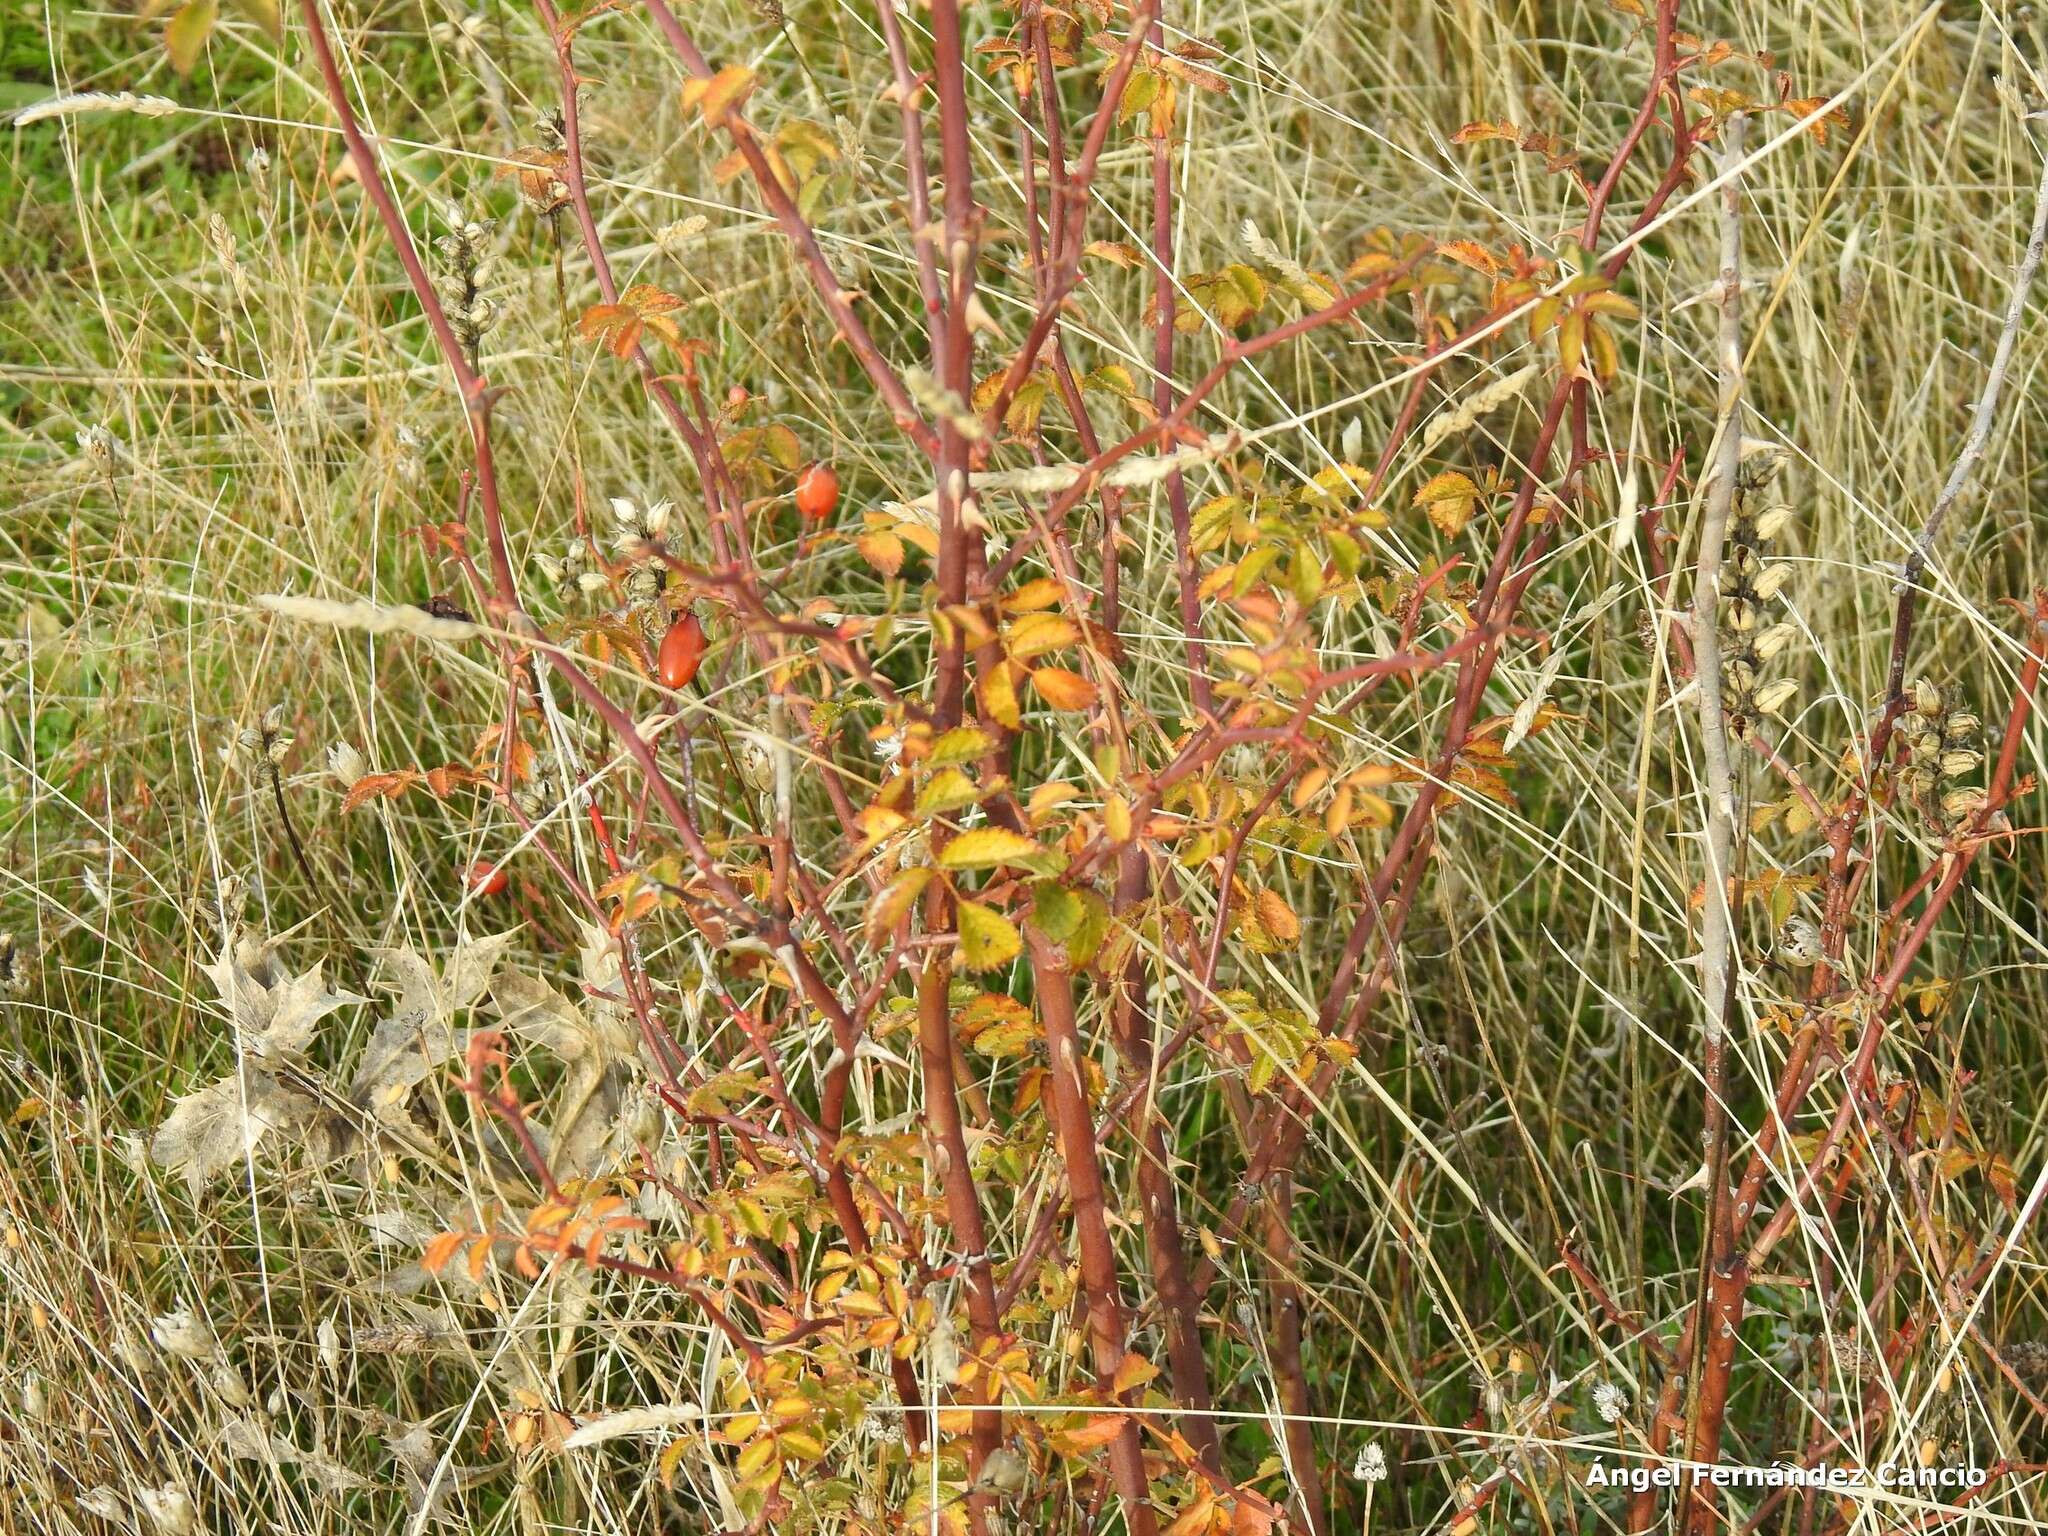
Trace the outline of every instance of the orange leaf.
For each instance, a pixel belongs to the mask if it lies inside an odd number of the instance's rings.
[[[1091,709],[1097,701],[1097,689],[1092,683],[1074,672],[1058,667],[1043,667],[1031,672],[1031,682],[1034,690],[1055,710],[1079,712]]]
[[[1064,1454],[1079,1454],[1105,1445],[1117,1438],[1129,1421],[1128,1416],[1120,1414],[1106,1414],[1092,1417],[1079,1427],[1056,1432],[1051,1437],[1054,1447]]]
[[[422,1254],[421,1268],[429,1274],[438,1274],[449,1262],[469,1235],[460,1231],[449,1231],[437,1235],[427,1243]]]
[[[345,813],[358,808],[372,798],[396,799],[414,784],[420,782],[422,777],[416,769],[402,769],[392,772],[366,775],[352,785],[344,799],[342,808]]]
[[[1151,1381],[1160,1374],[1159,1367],[1135,1352],[1127,1352],[1115,1372],[1111,1384],[1113,1391],[1120,1396]]]

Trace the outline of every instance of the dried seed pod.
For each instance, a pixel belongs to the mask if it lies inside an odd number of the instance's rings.
[[[1963,822],[1981,811],[1988,802],[1988,793],[1980,786],[1961,786],[1944,793],[1941,802],[1941,810],[1944,817],[1952,824]]]
[[[1758,689],[1755,699],[1755,709],[1759,714],[1776,715],[1791,702],[1798,692],[1798,682],[1788,679],[1782,679]]]
[[[1793,515],[1793,509],[1788,505],[1778,505],[1759,515],[1754,522],[1755,534],[1759,541],[1773,540],[1789,526]]]
[[[1771,626],[1758,634],[1754,643],[1754,650],[1760,659],[1768,660],[1782,651],[1799,637],[1799,628],[1791,623],[1780,623]]]
[[[1944,702],[1940,691],[1928,678],[1915,679],[1912,688],[1913,707],[1921,715],[1931,717],[1940,716]]]
[[[1745,439],[1740,445],[1737,475],[1737,489],[1746,494],[1760,490],[1769,485],[1781,471],[1788,455],[1786,449],[1775,443],[1759,439]]]

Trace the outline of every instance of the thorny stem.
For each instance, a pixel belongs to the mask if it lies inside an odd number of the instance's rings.
[[[1112,1384],[1128,1353],[1125,1317],[1119,1293],[1116,1258],[1105,1215],[1104,1188],[1088,1104],[1071,976],[1064,954],[1033,926],[1027,939],[1038,978],[1050,1060],[1048,1073],[1061,1158],[1067,1174],[1087,1305],[1090,1341],[1098,1382],[1114,1396]],[[1111,1466],[1131,1536],[1151,1536],[1156,1530],[1136,1422],[1127,1418],[1111,1445]]]

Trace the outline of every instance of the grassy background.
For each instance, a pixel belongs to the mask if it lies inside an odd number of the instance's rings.
[[[706,1345],[654,1292],[563,1287],[512,1318],[408,1288],[418,1235],[380,1244],[362,1215],[475,1187],[459,1111],[433,1157],[394,1159],[381,1189],[313,1169],[194,1197],[136,1156],[173,1097],[234,1059],[207,980],[205,908],[229,876],[246,882],[251,921],[359,992],[374,946],[444,953],[460,933],[524,921],[533,966],[559,975],[574,934],[522,869],[504,910],[470,911],[458,871],[509,838],[482,808],[412,799],[343,817],[326,753],[344,742],[378,770],[465,759],[502,690],[483,654],[285,626],[251,605],[264,592],[423,602],[444,581],[407,530],[450,514],[465,436],[418,312],[353,183],[294,35],[281,52],[233,10],[189,81],[168,71],[153,22],[0,0],[0,108],[70,89],[164,93],[177,113],[79,115],[0,138],[0,918],[28,972],[0,1027],[0,1425],[15,1528],[97,1530],[91,1490],[187,1488],[211,1529],[392,1529],[407,1505],[414,1425],[474,1474],[453,1506],[473,1529],[694,1528],[703,1488],[663,1489],[631,1455],[510,1456],[481,1429],[542,1405],[576,1416],[689,1390]],[[1520,758],[1515,808],[1479,805],[1448,823],[1373,1072],[1329,1103],[1298,1210],[1323,1449],[1349,1522],[1423,1530],[1492,1464],[1458,1425],[1611,1438],[1586,1392],[1619,1383],[1639,1425],[1656,1382],[1552,1273],[1558,1241],[1575,1233],[1628,1306],[1662,1327],[1691,1295],[1699,1205],[1667,1192],[1698,1160],[1686,895],[1699,877],[1689,714],[1662,706],[1642,543],[1609,538],[1620,496],[1604,475],[1532,592],[1531,617],[1563,650],[1551,697],[1584,722],[1543,733]],[[1821,778],[1882,693],[1895,567],[1959,448],[2033,208],[2043,39],[2031,7],[1792,1],[1687,12],[1688,27],[1773,56],[1797,96],[1850,91],[1848,126],[1772,146],[1745,175],[1752,431],[1790,449],[1801,683],[1784,751]],[[1182,6],[1171,20],[1221,45],[1230,94],[1194,101],[1178,166],[1183,273],[1239,259],[1245,219],[1309,268],[1341,270],[1377,226],[1549,250],[1582,205],[1537,156],[1447,142],[1471,118],[1542,126],[1599,166],[1632,115],[1649,62],[1627,19],[1598,5],[1280,1]],[[438,233],[449,200],[501,216],[485,371],[504,387],[502,465],[519,558],[561,544],[582,498],[688,496],[687,462],[623,371],[566,342],[566,314],[595,299],[586,268],[490,174],[555,99],[550,50],[523,8],[350,3],[338,18],[356,91],[416,233]],[[715,386],[742,385],[842,470],[857,505],[928,489],[775,236],[681,113],[666,58],[636,16],[609,17],[583,35],[594,200],[620,274],[680,293]],[[818,222],[894,359],[920,350],[885,59],[866,7],[792,3],[786,36],[747,5],[707,0],[689,18],[715,57],[755,63],[757,120],[817,122],[842,150]],[[1887,1054],[1886,1071],[1935,1087],[1966,1067],[1969,1123],[2030,1184],[2043,1158],[2042,845],[2025,837],[1953,909],[1925,971],[1957,982],[1946,1008]],[[1914,1217],[1872,1185],[1752,1303],[1731,1455],[1792,1455],[1851,1387],[1826,1330],[1876,1341],[1936,1294]],[[2001,720],[2022,646],[2000,602],[2039,583],[2045,329],[2035,308],[2021,334],[2001,430],[1942,547],[1913,665]],[[1666,222],[1629,271],[1644,314],[1595,426],[1603,444],[1696,461],[1711,433],[1712,201]],[[1256,433],[1272,478],[1305,476],[1387,430],[1404,333],[1370,331],[1285,348],[1220,397],[1210,425]],[[2041,1426],[1972,1344],[1949,1391],[1917,1360],[1874,1462],[1932,1435],[1960,1461],[2042,1453]],[[1125,593],[1133,694],[1165,718],[1185,699],[1163,507],[1133,521]],[[1282,995],[1317,996],[1356,886],[1348,867],[1272,858],[1310,932],[1259,979]],[[989,300],[999,326],[1019,319],[1015,114],[986,84],[975,148],[1008,280]],[[1237,1166],[1209,1063],[1169,1087],[1191,1198],[1221,1207]],[[1270,1388],[1218,1291],[1217,1382],[1244,1470],[1270,1449]],[[1091,281],[1073,328],[1087,365],[1149,358],[1140,272]],[[286,786],[320,889],[308,887],[256,778],[223,749],[274,705],[295,737]],[[876,612],[901,598],[839,547],[800,552],[786,519],[775,531],[790,588]],[[1616,1512],[1537,1461],[1491,1529],[1607,1528]],[[2048,1336],[2031,1256],[1993,1289],[1983,1331],[2007,1346]],[[1139,240],[1147,150],[1128,142],[1106,158],[1101,237]],[[150,1341],[150,1319],[184,1305],[207,1313],[237,1387]],[[1436,457],[1512,468],[1534,428],[1525,402],[1450,440]],[[1945,1185],[1942,1229],[1972,1235],[2010,1219],[1984,1180]],[[1784,1038],[1738,1030],[1743,1123],[1753,1126]],[[1425,408],[1438,413],[1522,359],[1512,348],[1440,375]],[[1753,913],[1744,999],[1751,1014],[1790,988]],[[1889,902],[1933,852],[1906,826],[1868,899]],[[1340,1475],[1369,1438],[1398,1461],[1375,1505]],[[1417,750],[1438,707],[1420,699],[1358,749]],[[1748,849],[1751,865],[1810,870],[1816,844],[1771,829]],[[1384,649],[1369,610],[1328,620],[1329,655]],[[345,1063],[376,1015],[361,1007],[332,1020],[323,1053]],[[1412,515],[1387,531],[1389,569],[1427,556],[1429,531]],[[303,1459],[235,1456],[235,1420],[280,1435]],[[1490,708],[1512,710],[1542,665],[1536,652],[1505,667]],[[2025,1482],[1972,1521],[2031,1519],[2039,1498]],[[1772,99],[1769,73],[1729,63],[1714,82]],[[1832,1268],[1852,1281],[1832,1315],[1802,1281]],[[712,705],[742,723],[758,690],[740,676]],[[1397,506],[1430,471],[1409,452],[1389,495]],[[114,435],[111,469],[79,446],[93,426]],[[879,1084],[883,1109],[915,1103],[909,1076]],[[1915,1511],[1879,1506],[1865,1525],[1903,1530]],[[924,657],[907,642],[889,665],[914,681]],[[684,964],[681,931],[649,948]]]

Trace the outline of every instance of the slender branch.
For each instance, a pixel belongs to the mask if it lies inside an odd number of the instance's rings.
[[[1071,1195],[1097,1380],[1107,1392],[1128,1351],[1124,1313],[1120,1298],[1115,1256],[1105,1213],[1103,1182],[1085,1088],[1071,974],[1064,954],[1034,927],[1027,927],[1029,949],[1039,985],[1039,995],[1051,1059],[1048,1073],[1059,1145]],[[1111,1447],[1111,1467],[1131,1536],[1151,1536],[1156,1530],[1136,1422],[1126,1419]]]
[[[1883,731],[1886,736],[1902,707],[1907,654],[1916,618],[1919,587],[1945,520],[1970,480],[1986,450],[1995,423],[2000,399],[2028,302],[2030,290],[2048,244],[2048,157],[2044,157],[2043,171],[2027,243],[2015,273],[2006,315],[1973,413],[1969,434],[1913,545],[1902,569],[1888,676],[1888,692]],[[1871,764],[1874,771],[1882,749],[1874,737]]]
[[[869,332],[853,310],[851,293],[841,283],[816,234],[785,189],[743,116],[735,109],[724,114],[721,125],[748,168],[762,200],[797,250],[829,315],[892,412],[898,426],[928,453],[937,454],[938,438],[924,421],[900,374],[884,358]],[[645,0],[646,8],[686,71],[697,80],[711,80],[715,72],[664,0]]]
[[[1705,1351],[1705,1365],[1698,1372],[1689,1457],[1709,1465],[1718,1463],[1736,1331],[1748,1275],[1736,1256],[1732,1200],[1727,1181],[1729,1142],[1727,1038],[1735,961],[1735,939],[1729,882],[1733,848],[1734,788],[1727,719],[1723,708],[1720,639],[1720,579],[1723,553],[1741,472],[1742,408],[1741,253],[1741,190],[1735,171],[1741,164],[1744,116],[1735,112],[1721,128],[1724,175],[1721,214],[1718,426],[1713,476],[1705,500],[1694,575],[1691,632],[1696,662],[1696,692],[1705,798],[1703,838],[1706,894],[1702,906],[1702,1062],[1708,1217],[1697,1307],[1709,1324],[1694,1344]],[[1697,1536],[1708,1536],[1715,1518],[1710,1496],[1689,1502],[1685,1526]]]

